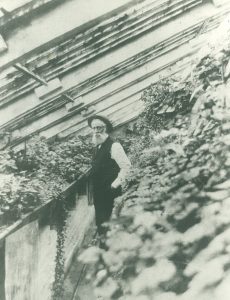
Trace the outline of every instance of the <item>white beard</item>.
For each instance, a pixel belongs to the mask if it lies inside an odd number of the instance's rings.
[[[96,133],[98,134],[93,134],[92,140],[93,144],[97,145],[96,146],[101,144],[107,139],[108,135],[109,134],[103,133]]]

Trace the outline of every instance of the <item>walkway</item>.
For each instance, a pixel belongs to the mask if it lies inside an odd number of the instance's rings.
[[[82,265],[78,260],[78,253],[74,258],[72,262],[68,277],[65,281],[64,291],[64,299],[75,300],[98,300],[98,298],[94,295],[93,288],[93,280],[91,280],[87,279],[87,274],[89,270],[90,266]],[[88,234],[88,239],[85,240],[84,245],[88,247],[89,246],[94,245],[98,242],[95,238],[95,231],[93,230],[94,231]],[[74,295],[72,294],[74,289],[75,290]]]
[[[93,290],[93,285],[91,281],[87,279],[86,280],[86,275],[87,271],[85,267],[81,275],[80,281],[79,281],[77,289],[74,296],[73,300],[97,300],[97,297],[94,295]]]

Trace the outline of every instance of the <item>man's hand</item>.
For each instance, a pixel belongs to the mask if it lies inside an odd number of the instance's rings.
[[[120,186],[118,185],[114,182],[111,184],[111,188],[114,189],[118,188]]]

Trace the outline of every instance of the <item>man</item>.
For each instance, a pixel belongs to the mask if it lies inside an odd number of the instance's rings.
[[[95,146],[92,162],[92,168],[90,174],[90,179],[92,183],[93,194],[97,228],[100,235],[106,232],[103,227],[102,224],[110,219],[114,203],[114,199],[121,194],[121,185],[127,174],[130,168],[131,164],[120,143],[113,141],[109,135],[113,130],[112,123],[106,118],[102,116],[96,115],[88,118],[88,125],[92,128],[93,134],[93,142]]]

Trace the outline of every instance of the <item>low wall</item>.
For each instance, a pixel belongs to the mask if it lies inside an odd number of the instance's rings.
[[[68,278],[68,274],[74,254],[81,248],[86,234],[92,226],[94,218],[94,211],[93,206],[88,205],[88,198],[86,193],[80,195],[76,190],[74,194],[70,195],[63,201],[58,200],[51,202],[42,209],[37,212],[32,219],[27,217],[27,222],[22,220],[22,224],[18,223],[18,227],[7,234],[0,242],[0,261],[1,265],[0,276],[0,300],[47,300],[52,299],[52,289],[61,285],[64,286],[64,279]],[[74,284],[68,287],[70,289],[74,289]],[[69,295],[72,295],[74,291],[69,291]],[[65,236],[60,236],[63,232]]]

